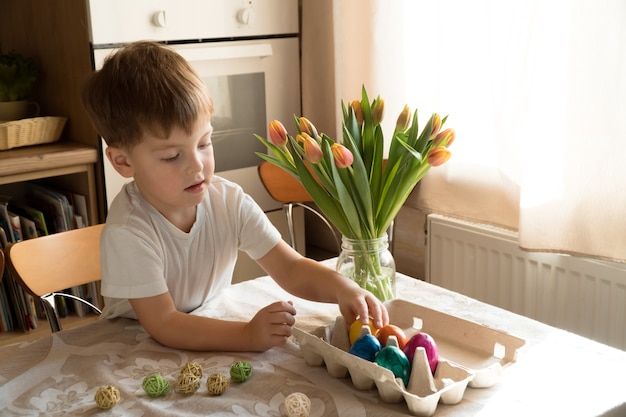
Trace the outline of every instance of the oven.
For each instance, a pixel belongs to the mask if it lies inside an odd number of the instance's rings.
[[[258,178],[257,167],[261,160],[254,152],[266,152],[265,147],[252,135],[256,133],[268,136],[268,122],[274,119],[288,121],[301,113],[300,93],[299,10],[296,0],[88,0],[94,69],[100,68],[105,58],[122,45],[139,40],[156,40],[168,44],[189,61],[207,85],[214,102],[213,127],[213,140],[217,174],[240,184],[270,216],[276,210],[280,211],[281,206],[266,193]],[[126,180],[113,169],[105,156],[103,159],[107,208]],[[281,224],[282,214],[273,218]],[[302,239],[298,246],[305,247]],[[103,150],[107,145],[101,140]]]

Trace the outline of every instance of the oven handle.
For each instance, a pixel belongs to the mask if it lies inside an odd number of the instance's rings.
[[[177,52],[181,55],[188,61],[192,62],[197,61],[234,59],[243,58],[253,58],[257,57],[262,58],[272,56],[272,46],[268,43],[261,44],[244,45],[222,46],[185,48],[177,49]]]

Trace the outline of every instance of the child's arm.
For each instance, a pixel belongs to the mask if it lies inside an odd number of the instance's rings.
[[[249,323],[229,321],[192,315],[177,311],[169,292],[153,297],[131,299],[130,302],[140,322],[149,334],[160,343],[167,346],[181,349],[215,351],[264,351],[270,348],[284,343],[291,334],[291,328],[295,321],[295,310],[291,303],[285,302],[276,302],[260,310]]]
[[[334,303],[338,304],[341,312],[349,325],[359,316],[363,322],[367,323],[369,317],[373,319],[375,327],[379,328],[387,324],[389,320],[387,311],[383,304],[371,293],[361,288],[357,284],[318,262],[302,256],[285,242],[281,240],[268,254],[258,260],[259,265],[282,287],[287,291],[296,296],[314,301]]]

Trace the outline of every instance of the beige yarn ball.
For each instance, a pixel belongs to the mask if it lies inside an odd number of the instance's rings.
[[[118,388],[114,386],[110,385],[108,386],[104,386],[99,388],[95,394],[94,399],[99,408],[104,409],[109,409],[116,405],[120,398],[120,393]]]
[[[298,392],[290,394],[286,397],[284,402],[285,408],[286,413],[288,417],[308,417],[311,409],[311,400],[303,393]]]
[[[180,374],[186,373],[190,373],[200,378],[202,378],[203,374],[203,370],[201,365],[199,363],[192,361],[188,361],[183,367],[180,372]]]
[[[230,385],[230,381],[225,375],[218,373],[214,373],[207,378],[206,385],[209,394],[214,395],[219,395],[223,394]]]
[[[190,395],[194,393],[199,389],[201,382],[201,377],[196,375],[189,372],[184,373],[182,371],[177,380],[177,390],[181,393],[186,395]]]

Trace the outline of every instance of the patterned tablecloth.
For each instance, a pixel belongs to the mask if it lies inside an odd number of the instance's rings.
[[[284,398],[292,392],[303,392],[312,400],[311,416],[397,416],[410,414],[405,403],[388,404],[381,401],[376,390],[357,391],[349,378],[336,379],[328,375],[324,367],[309,367],[303,362],[298,345],[292,339],[285,345],[263,353],[193,352],[166,348],[153,341],[135,320],[119,319],[110,321],[103,320],[34,341],[6,346],[0,349],[0,416],[100,415],[105,416],[284,416]],[[506,368],[502,380],[491,388],[467,388],[462,402],[456,405],[438,405],[435,416],[626,416],[626,353],[502,310],[418,280],[399,275],[397,289],[401,298],[498,329],[525,339],[526,344],[519,353],[517,362]],[[196,314],[232,319],[250,319],[261,306],[279,299],[293,299],[298,312],[297,326],[306,330],[331,323],[339,313],[336,306],[309,302],[289,296],[267,276],[235,285],[198,310]],[[142,381],[147,375],[158,372],[174,384],[181,368],[188,360],[200,363],[204,370],[203,386],[194,394],[186,396],[172,390],[163,397],[151,398],[142,389]],[[210,396],[204,385],[207,376],[213,372],[229,373],[230,365],[237,360],[249,361],[253,367],[252,377],[243,383],[233,383],[222,396]],[[121,392],[121,401],[109,411],[99,409],[93,399],[98,387],[114,384]]]

